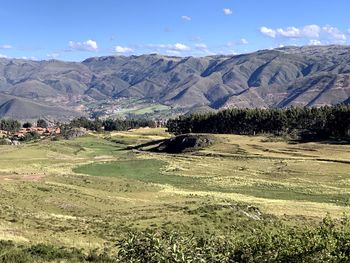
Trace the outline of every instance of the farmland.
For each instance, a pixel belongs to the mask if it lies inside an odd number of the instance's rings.
[[[146,151],[132,146],[171,137],[164,129],[138,129],[125,132],[95,133],[73,140],[51,141],[47,139],[15,146],[0,146],[0,240],[11,240],[16,244],[29,245],[43,243],[55,246],[74,247],[86,252],[93,250],[113,252],[118,238],[128,230],[163,229],[206,234],[225,235],[232,232],[245,233],[262,222],[273,228],[277,221],[290,225],[316,226],[328,213],[335,221],[350,213],[350,145],[330,143],[295,143],[268,136],[213,135],[215,143],[208,147],[181,154],[170,154]]]

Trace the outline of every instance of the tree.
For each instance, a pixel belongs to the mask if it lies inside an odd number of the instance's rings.
[[[32,123],[28,122],[25,122],[22,127],[25,128],[31,128],[32,127]]]
[[[17,120],[9,119],[4,119],[0,121],[0,130],[5,130],[5,131],[13,133],[16,132],[20,129],[21,125]]]
[[[43,119],[38,119],[37,122],[37,127],[43,128],[47,128],[48,126],[47,122]]]

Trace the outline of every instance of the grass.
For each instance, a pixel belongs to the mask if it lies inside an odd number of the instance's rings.
[[[240,232],[253,231],[261,221],[272,229],[278,220],[298,225],[312,225],[320,220],[327,212],[336,218],[350,212],[349,200],[350,196],[350,146],[315,143],[293,144],[284,141],[255,136],[215,135],[216,144],[196,152],[175,155],[132,150],[128,146],[171,137],[164,129],[139,129],[126,132],[117,132],[102,134],[93,134],[70,141],[43,141],[16,146],[0,146],[0,239],[13,241],[17,244],[33,245],[43,243],[55,246],[75,247],[84,251],[109,249],[113,251],[117,238],[130,229],[171,229],[225,235],[233,231]],[[259,210],[250,210],[255,206]]]
[[[127,112],[133,114],[137,115],[141,115],[149,113],[152,113],[160,111],[165,111],[170,109],[170,107],[165,105],[160,104],[157,104],[149,106],[138,108],[140,109],[132,110],[131,110]]]
[[[158,160],[146,159],[147,160],[140,159],[135,160],[130,160],[113,162],[103,163],[102,164],[96,163],[89,164],[73,169],[74,172],[86,174],[94,176],[100,176],[121,177],[129,179],[137,180],[145,183],[160,184],[168,184],[173,186],[184,187],[195,184],[196,180],[195,178],[187,177],[183,176],[169,175],[170,174],[163,175],[160,170],[165,166],[164,162]]]

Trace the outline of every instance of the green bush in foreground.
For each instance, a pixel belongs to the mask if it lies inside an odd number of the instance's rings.
[[[81,250],[73,248],[60,248],[49,245],[43,244],[39,244],[28,247],[21,245],[17,245],[10,241],[0,241],[0,262],[8,263],[12,263],[45,262],[107,262],[116,262],[111,258],[103,254],[98,254],[93,251],[86,255]]]
[[[284,227],[273,232],[269,231],[262,231],[246,236],[238,236],[220,237],[212,236],[204,237],[187,234],[172,232],[157,232],[151,231],[130,233],[127,238],[123,239],[118,243],[119,251],[117,257],[117,261],[122,262],[350,262],[350,225],[347,219],[337,225],[328,217],[316,228],[304,228]]]
[[[140,231],[130,231],[116,243],[116,254],[110,254],[91,252],[87,255],[78,249],[58,248],[48,245],[39,244],[28,247],[16,245],[9,241],[0,241],[0,262],[101,262],[233,262],[312,262],[316,263],[327,262],[350,262],[350,222],[346,217],[340,222],[335,223],[330,217],[326,217],[317,227],[300,227],[282,226],[272,231],[266,228],[246,235],[226,236],[207,236],[171,231],[152,230]]]

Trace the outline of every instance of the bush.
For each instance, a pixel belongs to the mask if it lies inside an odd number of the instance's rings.
[[[11,143],[8,139],[2,138],[0,138],[0,145],[10,145]]]
[[[284,263],[311,262],[315,263],[328,262],[350,262],[350,221],[345,216],[340,222],[336,222],[328,216],[318,225],[314,227],[298,226],[292,226],[280,223],[274,228],[267,228],[264,222],[253,231],[245,234],[239,233],[223,236],[199,234],[166,230],[150,230],[142,231],[136,230],[128,232],[116,243],[117,251],[115,255],[93,251],[87,254],[78,249],[72,248],[58,247],[42,244],[33,245],[28,247],[17,245],[10,241],[0,241],[0,262],[81,262],[138,262],[142,263],[163,262],[234,262],[246,263],[259,262]]]
[[[100,254],[95,251],[92,251],[87,255],[80,250],[75,248],[57,247],[50,245],[42,244],[38,244],[27,247],[22,245],[17,245],[11,241],[0,241],[0,263],[19,263],[42,262],[107,262],[115,262],[115,260],[105,254]]]
[[[320,262],[350,262],[350,224],[348,219],[344,218],[340,224],[336,224],[330,217],[326,217],[317,227],[293,227],[286,225],[282,225],[279,229],[270,230],[263,228],[256,232],[243,236],[228,236],[224,237],[210,236],[197,236],[193,234],[161,231],[148,230],[144,232],[130,232],[126,237],[119,241],[117,245],[119,249],[117,260],[121,262],[244,262]]]
[[[35,131],[31,131],[31,132],[25,134],[24,137],[23,136],[20,140],[25,142],[35,140],[40,139],[40,135],[36,132]]]

